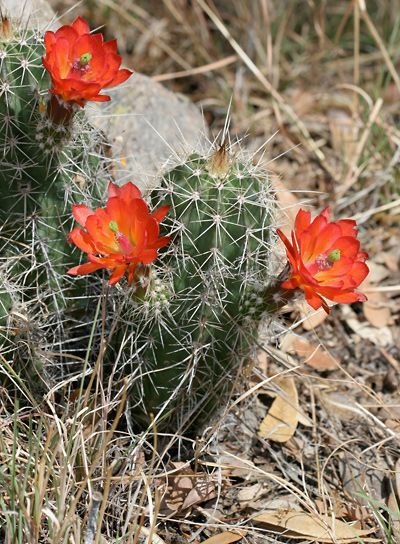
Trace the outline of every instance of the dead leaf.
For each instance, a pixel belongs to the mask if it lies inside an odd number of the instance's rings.
[[[301,324],[304,330],[308,331],[316,328],[324,322],[327,318],[328,314],[321,308],[319,310],[315,310],[308,305],[305,301],[296,301],[295,305],[295,309],[300,313]]]
[[[242,508],[248,507],[249,503],[258,499],[268,492],[268,491],[262,483],[257,483],[239,490],[237,497],[237,499],[240,504]]]
[[[380,347],[384,347],[393,345],[393,335],[391,329],[387,326],[379,328],[374,327],[364,322],[360,322],[358,318],[351,308],[343,305],[341,309],[347,324],[360,338],[371,341],[371,342]]]
[[[305,359],[305,363],[309,366],[317,370],[322,371],[334,370],[338,368],[338,363],[332,355],[322,346],[313,344],[307,340],[296,337],[293,341],[293,349],[298,355]]]
[[[164,513],[176,513],[187,509],[191,507],[214,498],[216,495],[215,485],[208,474],[203,472],[195,473],[187,463],[177,462],[171,464],[176,469],[173,473],[167,476],[165,483],[160,479],[158,483],[158,488],[159,492],[162,497],[160,510]]]
[[[383,260],[388,269],[392,272],[398,272],[399,268],[399,257],[397,252],[393,253],[387,252],[385,252],[382,257]]]
[[[377,263],[369,260],[368,263],[369,272],[368,277],[368,283],[374,283],[378,284],[390,276],[390,272],[386,266]],[[363,282],[363,286],[366,284]]]
[[[221,533],[213,536],[204,541],[203,540],[203,544],[229,544],[240,541],[245,534],[242,530],[241,534],[235,532],[229,531],[225,531]]]
[[[335,417],[343,421],[349,421],[357,419],[360,420],[366,418],[366,415],[349,396],[342,393],[334,392],[326,393],[328,392],[319,392],[318,395],[325,410],[330,416]]]
[[[285,377],[273,381],[279,387],[277,395],[270,408],[267,415],[261,423],[259,428],[258,435],[266,439],[281,443],[287,442],[294,434],[299,421],[299,413],[298,396],[295,382],[293,377]]]
[[[278,177],[274,177],[272,182],[280,208],[279,212],[281,221],[280,219],[279,223],[282,223],[281,230],[285,235],[290,236],[295,220],[297,214],[302,206],[295,194],[286,187]]]
[[[379,328],[387,326],[393,322],[390,308],[388,304],[389,300],[386,293],[378,292],[372,292],[368,294],[368,300],[363,303],[363,309],[365,318],[375,327]]]
[[[365,539],[364,537],[372,533],[376,529],[370,529],[362,530],[336,519],[329,517],[323,517],[313,513],[300,512],[298,511],[278,510],[271,512],[265,512],[252,519],[254,521],[268,525],[270,529],[282,534],[289,538],[303,538],[312,539],[320,543],[324,543],[349,544],[353,542],[360,542],[360,538],[365,542],[379,542],[379,539]]]

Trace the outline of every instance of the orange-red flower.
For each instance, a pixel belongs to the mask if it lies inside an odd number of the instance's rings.
[[[69,236],[69,241],[88,254],[88,262],[70,269],[68,273],[72,275],[82,275],[90,273],[102,268],[112,270],[112,274],[109,280],[110,285],[117,283],[127,272],[129,286],[133,281],[136,268],[139,264],[148,265],[156,259],[158,250],[168,244],[170,237],[159,237],[159,224],[168,212],[170,206],[162,206],[150,213],[147,205],[143,199],[139,190],[133,183],[129,182],[120,188],[111,182],[109,186],[109,197],[105,208],[99,208],[93,211],[84,205],[73,205],[73,215],[76,220],[84,229],[77,227],[73,229]]]
[[[132,72],[126,69],[120,69],[122,59],[117,53],[117,44],[115,39],[104,43],[102,33],[90,34],[88,23],[79,16],[71,25],[64,25],[55,32],[47,31],[45,35],[45,43],[46,55],[42,60],[44,66],[49,73],[52,81],[51,92],[67,103],[77,104],[82,107],[86,101],[110,101],[110,96],[99,94],[102,89],[116,86],[129,78]]]
[[[291,269],[289,278],[281,284],[284,289],[294,289],[299,288],[304,291],[307,302],[315,309],[322,306],[329,314],[329,308],[325,299],[340,303],[349,303],[366,300],[366,296],[355,290],[368,274],[369,270],[365,262],[368,257],[367,253],[360,251],[360,243],[357,239],[356,221],[351,220],[329,221],[329,210],[325,209],[311,222],[311,212],[300,210],[297,215],[291,243],[278,228],[278,233],[285,246]]]

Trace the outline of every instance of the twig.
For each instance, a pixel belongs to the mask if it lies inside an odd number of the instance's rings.
[[[378,292],[400,292],[400,285],[394,285],[392,286],[386,286],[374,287],[366,288],[363,290],[367,293]]]
[[[400,91],[400,79],[395,67],[381,38],[367,11],[366,4],[364,0],[358,0],[359,7],[361,12],[361,15],[365,22],[372,36],[380,50],[386,64],[387,68],[391,75],[397,87],[398,91]]]
[[[97,526],[97,520],[99,508],[102,501],[102,497],[101,493],[96,491],[92,496],[92,503],[89,512],[87,525],[87,529],[85,537],[84,544],[93,544],[96,532]]]
[[[348,171],[344,181],[336,196],[337,199],[341,197],[357,180],[361,170],[357,167],[357,163],[362,153],[368,139],[372,127],[380,111],[383,104],[383,99],[379,98],[376,102],[371,112],[366,125],[357,146],[352,159],[350,163]]]
[[[367,218],[375,214],[395,208],[400,207],[400,198],[392,202],[382,205],[378,207],[367,210],[364,211],[359,213],[352,216],[352,219],[358,221],[362,219],[363,221]]]
[[[167,81],[174,79],[182,78],[205,73],[227,66],[234,63],[238,60],[238,55],[231,55],[223,59],[198,67],[188,70],[181,71],[163,74],[157,75],[152,77],[151,79],[158,82]]]

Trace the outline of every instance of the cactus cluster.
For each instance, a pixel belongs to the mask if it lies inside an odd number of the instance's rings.
[[[40,377],[44,363],[51,374],[58,374],[63,367],[61,354],[65,353],[65,346],[79,336],[79,324],[91,320],[86,297],[90,295],[89,284],[78,284],[64,273],[80,258],[67,241],[72,225],[71,208],[74,203],[84,201],[99,203],[110,179],[109,161],[106,157],[104,136],[90,125],[83,111],[74,113],[62,108],[48,92],[50,80],[42,65],[43,37],[35,32],[13,28],[13,32],[0,38],[0,71],[1,87],[0,110],[0,220],[1,224],[0,259],[0,348],[3,356],[14,361],[21,357],[34,361]],[[51,369],[50,360],[58,369]]]
[[[275,200],[267,175],[249,160],[235,156],[224,145],[203,155],[193,155],[165,175],[156,189],[147,196],[152,209],[167,203],[171,208],[160,228],[172,238],[170,244],[160,249],[157,261],[137,266],[132,287],[124,279],[108,290],[104,375],[129,378],[130,392],[127,416],[135,428],[147,428],[153,415],[159,427],[183,425],[190,426],[206,419],[223,396],[231,390],[236,372],[254,343],[261,314],[267,310],[272,248],[275,242],[274,227]],[[59,379],[69,373],[69,365],[88,349],[88,337],[95,330],[91,363],[95,360],[101,326],[100,321],[92,327],[99,296],[105,286],[100,272],[75,278],[66,273],[71,267],[78,270],[83,255],[67,240],[73,226],[71,210],[75,204],[86,204],[93,209],[103,206],[106,188],[113,179],[103,136],[89,124],[81,102],[68,105],[48,91],[52,81],[41,63],[45,50],[42,37],[36,32],[15,32],[0,39],[1,102],[0,107],[0,219],[1,223],[0,262],[0,343],[3,356],[11,362],[21,361],[43,378]],[[79,76],[85,73],[93,54],[85,52],[78,60]],[[128,77],[115,60],[114,44],[104,46],[115,62],[117,78]],[[107,236],[120,236],[117,222],[109,220]],[[86,32],[87,25],[80,19],[74,23],[81,34]],[[69,81],[68,93],[75,93],[74,81]],[[54,48],[58,38],[53,35],[48,41]],[[93,100],[101,98],[96,87]],[[57,86],[65,85],[59,77]]]

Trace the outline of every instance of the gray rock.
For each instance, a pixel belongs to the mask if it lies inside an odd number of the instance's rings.
[[[151,187],[165,168],[177,163],[194,151],[201,151],[204,147],[206,128],[202,116],[197,107],[182,95],[173,93],[144,75],[135,73],[123,86],[107,91],[113,99],[107,106],[98,107],[91,111],[91,121],[107,134],[113,149],[117,179],[123,182],[130,179],[141,188]]]
[[[46,0],[0,0],[0,5],[2,13],[8,16],[32,27],[43,28],[48,28],[54,25],[55,13]]]
[[[93,123],[104,131],[113,147],[116,177],[121,182],[132,180],[143,189],[154,185],[159,175],[166,167],[175,163],[194,151],[204,148],[204,135],[207,131],[201,114],[197,107],[182,95],[174,93],[143,75],[135,73],[124,85],[107,91],[112,97],[112,101],[106,104],[99,105],[92,103],[86,107]],[[32,26],[42,28],[54,27],[55,15],[47,0],[0,0],[2,11],[12,17]]]

